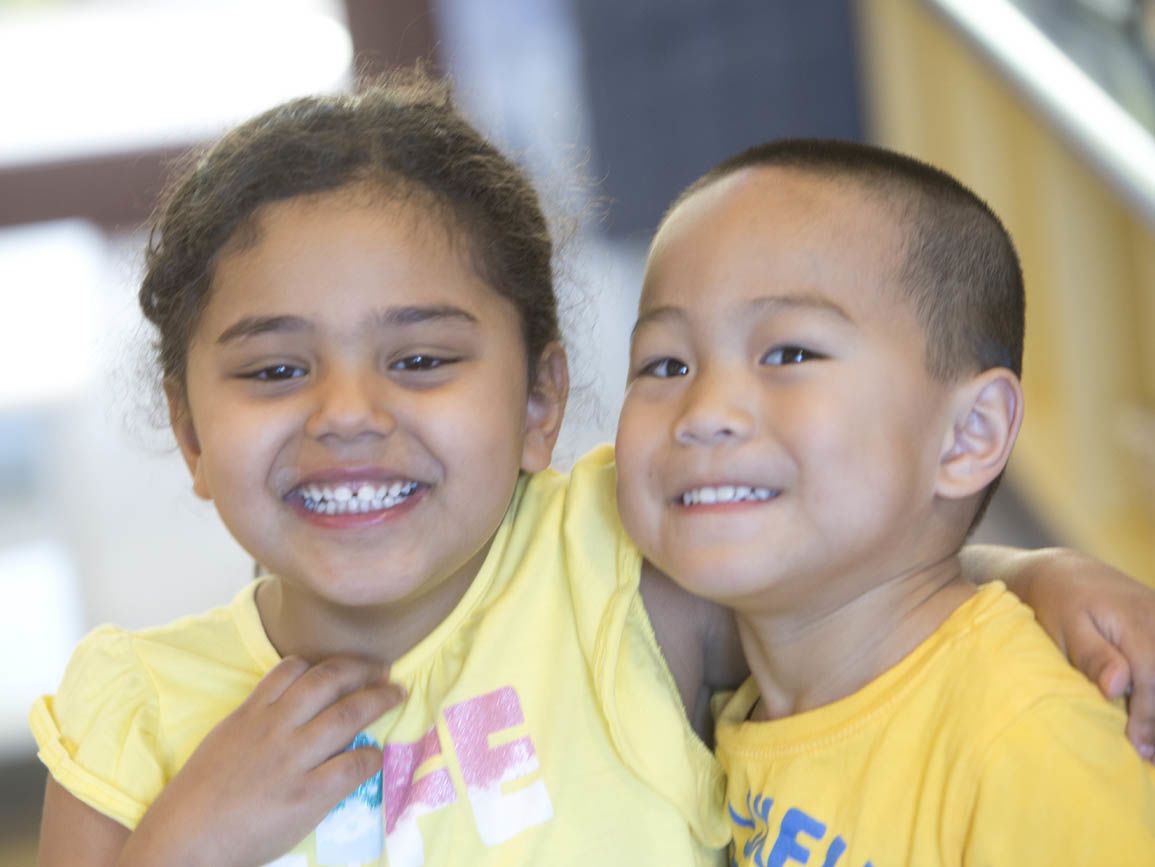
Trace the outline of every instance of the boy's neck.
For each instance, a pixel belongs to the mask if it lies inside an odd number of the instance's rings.
[[[826,602],[826,607],[803,610],[736,610],[736,617],[743,650],[762,697],[751,717],[756,720],[777,719],[821,707],[850,696],[893,667],[930,636],[976,590],[963,579],[956,555],[925,568],[876,581],[869,591],[844,601]]]

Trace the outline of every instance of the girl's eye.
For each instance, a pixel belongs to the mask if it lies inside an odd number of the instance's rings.
[[[390,370],[401,371],[429,371],[453,363],[456,359],[419,354],[399,358],[388,366]]]
[[[782,366],[800,364],[807,361],[820,360],[826,357],[803,347],[787,345],[773,348],[761,358],[761,363],[773,366]]]
[[[260,381],[278,382],[285,381],[301,377],[307,374],[307,369],[295,365],[282,363],[268,366],[242,375],[242,378]]]
[[[661,378],[667,378],[682,377],[688,375],[689,371],[688,365],[678,359],[666,357],[650,362],[643,366],[639,375]]]

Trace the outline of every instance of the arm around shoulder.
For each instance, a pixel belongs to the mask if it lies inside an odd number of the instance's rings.
[[[687,592],[649,562],[643,561],[640,592],[658,644],[677,685],[686,713],[699,737],[711,743],[712,722],[709,717],[709,699],[717,691],[736,688],[748,674],[731,611]]]

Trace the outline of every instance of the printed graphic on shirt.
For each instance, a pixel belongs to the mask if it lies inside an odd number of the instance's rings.
[[[361,785],[332,810],[315,831],[317,861],[324,865],[344,865],[376,860],[382,855],[384,834],[384,818],[382,810],[382,775],[380,772]],[[380,747],[380,743],[364,733],[360,733],[346,750],[369,746]]]
[[[532,739],[524,730],[525,718],[517,692],[510,686],[446,707],[437,723],[417,741],[381,744],[362,732],[348,748],[372,745],[383,749],[383,769],[334,808],[314,831],[316,866],[377,863],[384,852],[390,867],[422,867],[425,861],[425,845],[417,818],[445,809],[468,809],[483,845],[493,847],[553,818],[553,810]],[[291,854],[271,863],[268,867],[307,867],[310,863],[300,854]]]
[[[731,866],[748,865],[755,867],[785,867],[789,865],[812,865],[816,867],[860,867],[841,860],[847,849],[847,842],[836,833],[828,840],[827,825],[796,807],[774,809],[774,799],[747,791],[745,808],[736,808],[732,802],[727,804],[734,836],[730,850]],[[867,860],[861,867],[873,867],[872,861]]]

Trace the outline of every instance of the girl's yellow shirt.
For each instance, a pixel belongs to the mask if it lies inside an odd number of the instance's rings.
[[[569,476],[549,471],[522,480],[476,580],[450,616],[391,668],[391,678],[406,687],[409,698],[359,736],[384,747],[383,773],[342,802],[278,867],[348,864],[429,865],[720,864],[729,833],[722,807],[723,781],[719,767],[688,724],[639,596],[641,558],[616,518],[613,452],[606,446],[581,459]],[[39,699],[30,716],[42,759],[58,782],[93,808],[132,828],[212,727],[235,708],[279,659],[260,624],[253,583],[227,606],[136,633],[105,625],[91,633],[77,649],[57,694]]]

